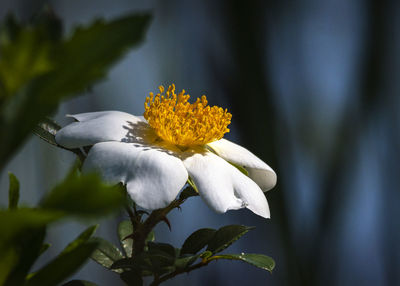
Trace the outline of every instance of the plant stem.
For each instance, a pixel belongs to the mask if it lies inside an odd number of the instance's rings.
[[[157,286],[169,279],[173,278],[178,275],[184,273],[188,273],[191,271],[202,267],[207,265],[213,260],[202,260],[202,261],[196,264],[184,269],[175,270],[175,271],[168,274],[159,278],[154,280],[150,285],[151,286]]]
[[[185,201],[181,199],[177,199],[173,201],[172,200],[171,204],[164,208],[152,211],[146,220],[142,223],[137,224],[132,235],[133,242],[132,251],[132,257],[137,256],[144,251],[146,239],[152,230],[160,221],[165,220],[167,214],[173,209],[179,206]]]

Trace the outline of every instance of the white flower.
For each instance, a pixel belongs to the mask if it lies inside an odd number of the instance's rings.
[[[227,126],[230,122],[231,115],[221,108],[207,106],[207,101],[204,96],[191,105],[187,101],[189,97],[182,92],[176,96],[173,84],[162,98],[164,88],[160,86],[160,93],[155,96],[153,94],[146,100],[144,117],[117,111],[105,111],[70,115],[78,121],[63,127],[56,135],[57,143],[67,148],[77,148],[93,145],[83,165],[83,171],[98,170],[106,181],[114,183],[121,182],[125,184],[128,192],[137,205],[150,210],[163,208],[176,198],[190,176],[197,188],[202,199],[214,210],[220,213],[245,207],[262,217],[270,218],[268,203],[263,192],[270,190],[276,183],[276,174],[268,165],[246,149],[225,139],[221,139],[224,133],[228,132]],[[244,167],[248,172],[248,177],[240,171],[233,164]]]

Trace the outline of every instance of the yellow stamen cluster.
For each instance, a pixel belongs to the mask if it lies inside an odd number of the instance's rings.
[[[228,125],[230,124],[232,115],[228,111],[216,106],[211,107],[207,105],[208,101],[204,95],[191,104],[188,101],[190,97],[183,89],[178,95],[175,92],[175,86],[173,83],[164,94],[164,87],[160,85],[158,94],[150,93],[150,96],[146,98],[144,117],[155,131],[158,136],[172,144],[180,146],[188,146],[201,145],[221,139],[225,133],[229,132]]]

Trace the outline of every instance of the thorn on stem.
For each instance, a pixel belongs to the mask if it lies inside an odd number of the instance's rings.
[[[162,221],[164,221],[167,225],[170,231],[172,230],[171,227],[171,225],[167,217],[165,216],[162,217]]]

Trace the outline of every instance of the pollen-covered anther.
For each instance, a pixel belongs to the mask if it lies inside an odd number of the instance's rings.
[[[230,130],[226,127],[230,124],[232,115],[228,111],[216,106],[211,107],[207,105],[208,101],[204,95],[193,103],[188,102],[190,96],[183,89],[179,94],[175,94],[175,85],[173,84],[165,91],[163,86],[159,86],[159,93],[155,95],[152,92],[146,99],[144,117],[155,131],[158,136],[172,144],[182,146],[188,146],[201,145],[221,139]]]

